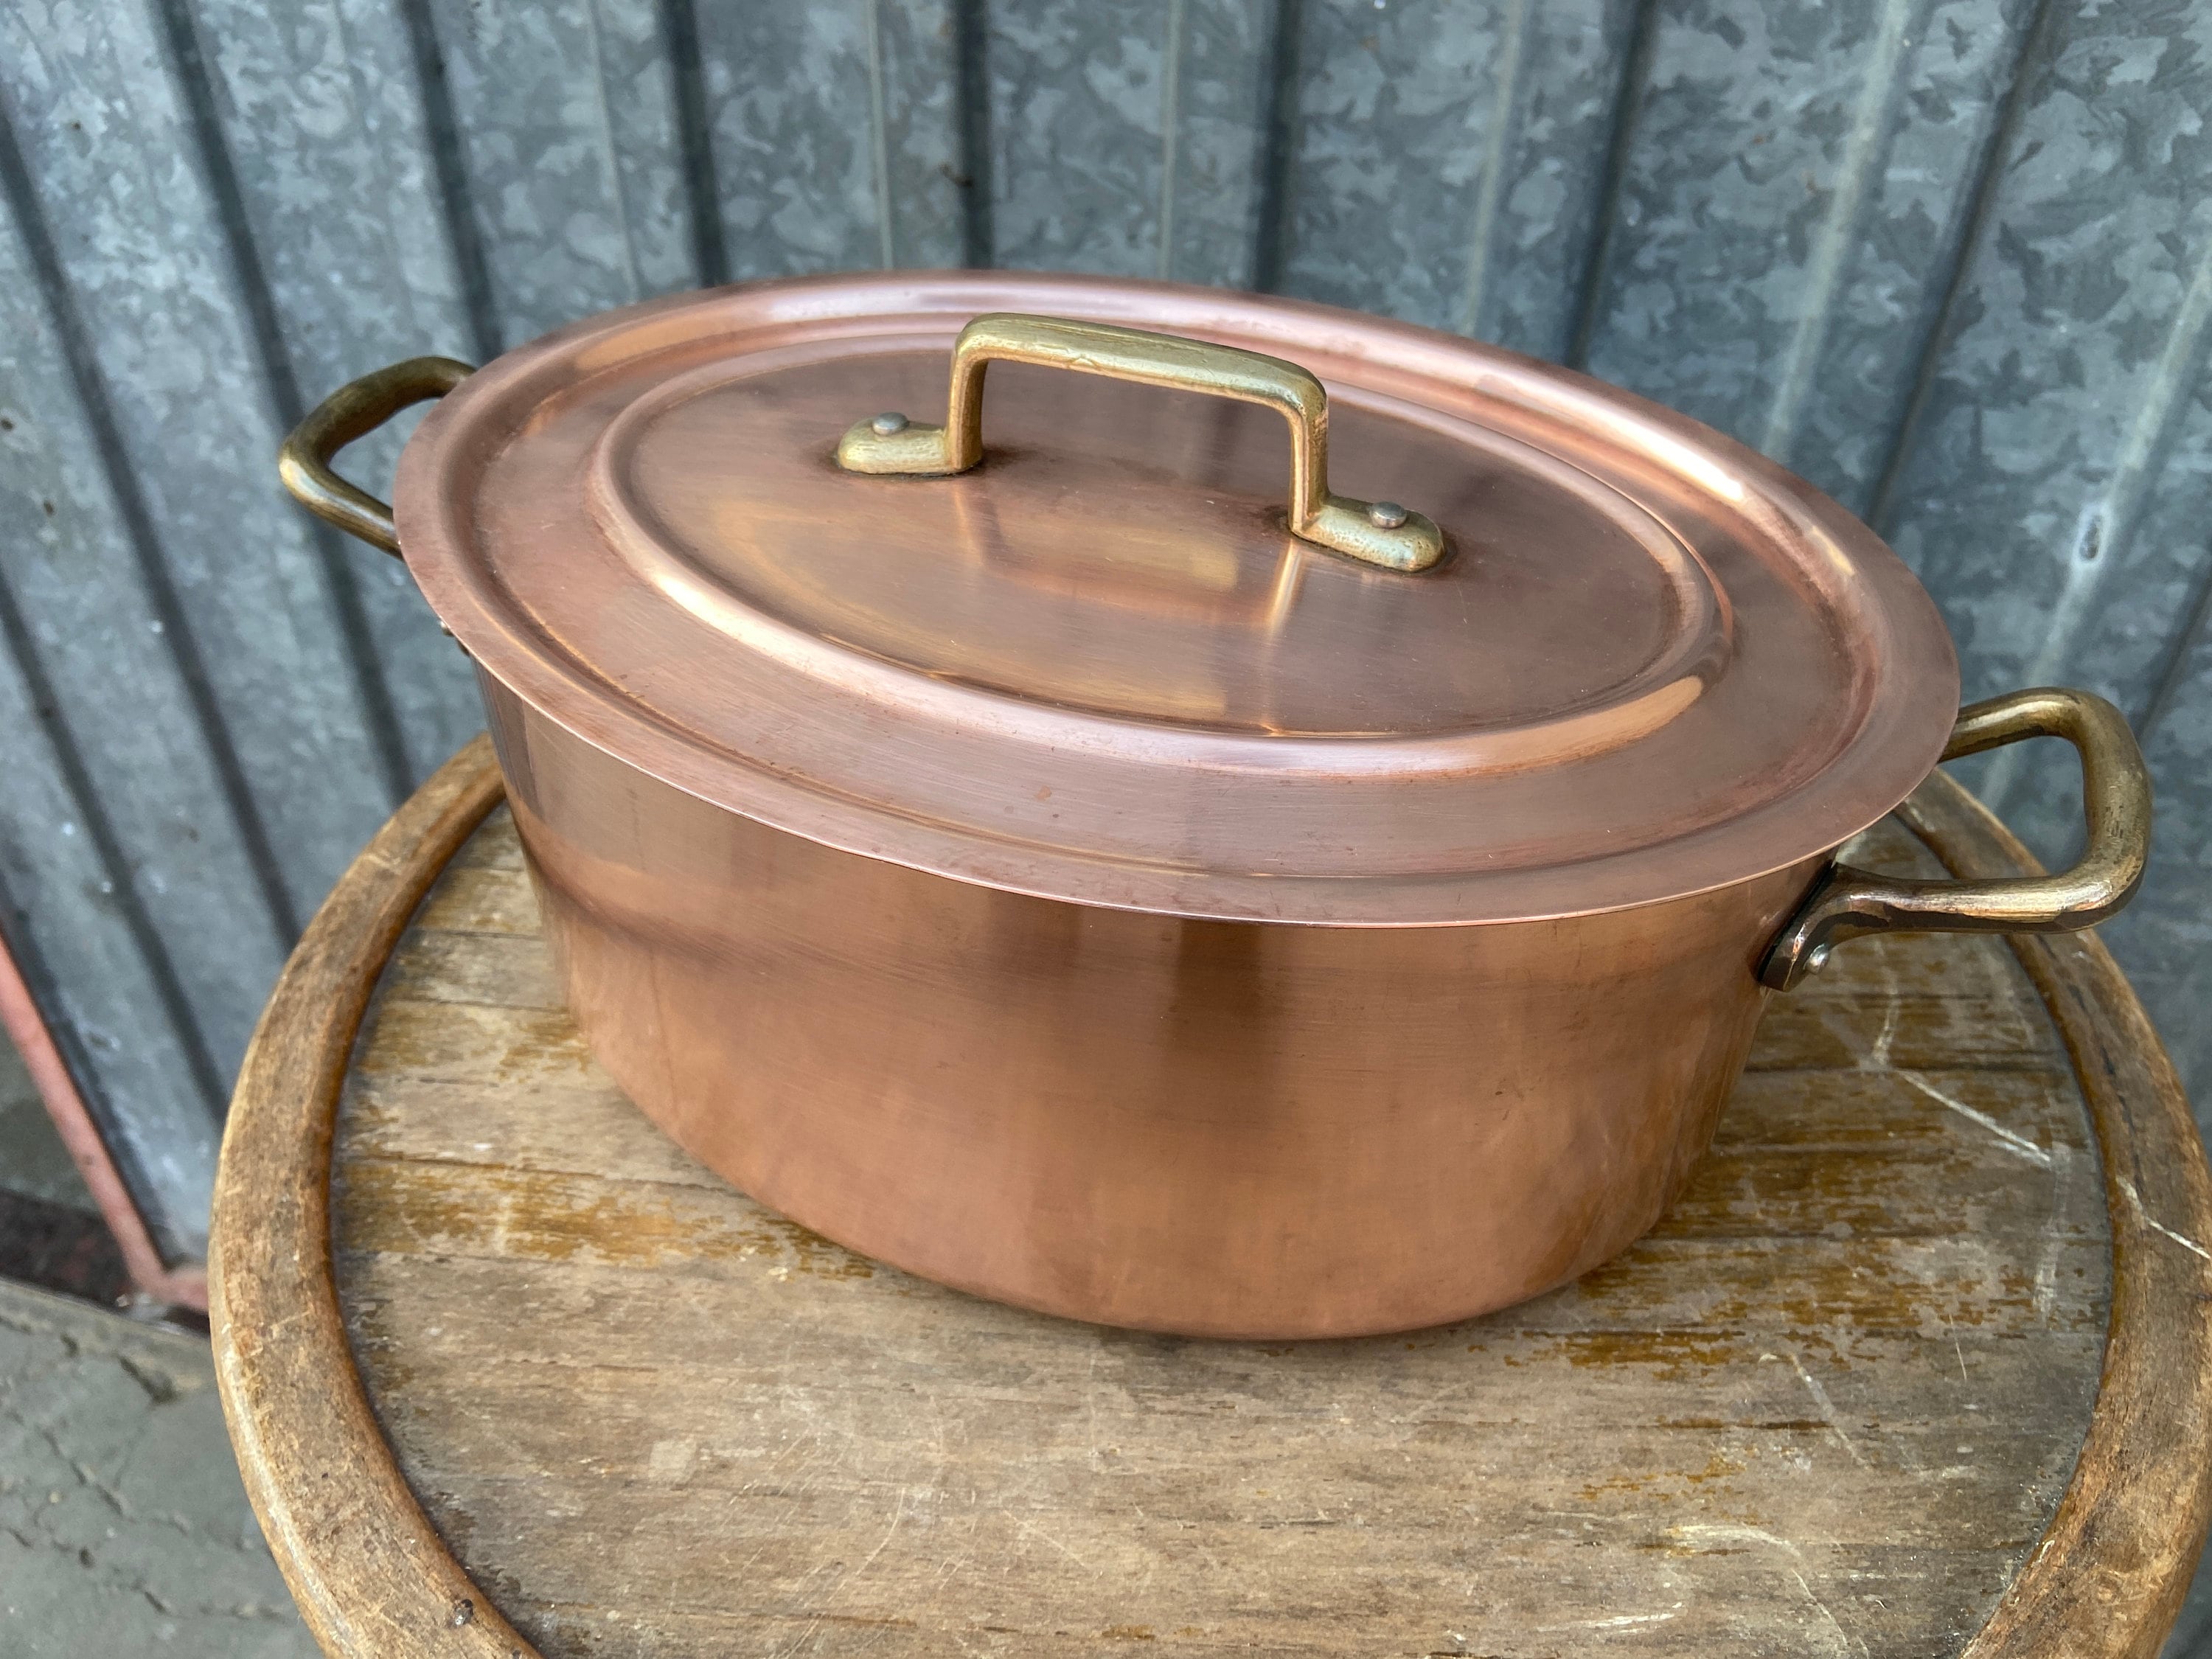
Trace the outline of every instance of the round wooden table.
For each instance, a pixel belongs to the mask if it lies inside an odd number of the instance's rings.
[[[2212,1317],[2212,1182],[2172,1069],[2125,983],[2097,942],[1899,935],[1844,946],[1825,979],[1773,1002],[1713,1151],[1659,1230],[1583,1282],[1490,1318],[1395,1339],[1277,1346],[1180,1340],[1083,1326],[987,1304],[870,1263],[752,1203],[677,1152],[598,1072],[562,1008],[495,763],[480,740],[429,782],[360,859],[301,941],[249,1054],[229,1123],[216,1200],[213,1320],[225,1402],[247,1486],[305,1615],[333,1655],[1267,1654],[2154,1654],[2205,1532]],[[2014,871],[2026,855],[1960,789],[1939,775],[1869,838],[1860,860],[1971,874]]]

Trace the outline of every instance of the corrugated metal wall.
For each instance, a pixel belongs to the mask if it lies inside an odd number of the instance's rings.
[[[1936,592],[1963,648],[1970,696],[2052,679],[2106,690],[2145,734],[2161,788],[2159,852],[2146,895],[2108,933],[2201,1090],[2212,1085],[2212,386],[2205,368],[2212,305],[2212,13],[2183,5],[2063,0],[15,0],[0,12],[0,893],[7,929],[177,1253],[197,1254],[223,1097],[262,998],[303,917],[392,805],[479,724],[468,675],[393,565],[314,527],[276,490],[270,458],[301,407],[352,374],[424,350],[483,359],[576,315],[702,282],[886,264],[1058,267],[1252,286],[1376,309],[1583,366],[1758,444],[1871,519]],[[2012,750],[1975,781],[2052,857],[2068,854],[2077,809],[2069,759]]]

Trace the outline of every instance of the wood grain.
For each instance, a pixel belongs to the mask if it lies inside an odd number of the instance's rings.
[[[2157,1654],[2185,1595],[2212,1513],[2212,1181],[2186,1097],[2164,1048],[2110,954],[2093,933],[2018,941],[2018,954],[2067,1042],[2101,1152],[2112,1255],[2111,1322],[2097,1407],[2064,1503],[2012,1591],[1968,1650],[1972,1659],[2019,1653],[2096,1652],[2146,1659]],[[2019,842],[1961,788],[1941,774],[1906,803],[1900,814],[1962,874],[2004,873],[2033,861]]]
[[[209,1279],[218,1387],[250,1499],[307,1624],[328,1652],[347,1655],[452,1655],[462,1659],[520,1659],[528,1648],[453,1559],[396,1468],[348,1354],[331,1270],[330,1232],[331,1109],[383,961],[439,869],[500,799],[502,789],[488,738],[478,738],[436,773],[363,850],[309,926],[280,978],[246,1055],[217,1174]]]
[[[1803,994],[1777,1000],[1712,1152],[1662,1228],[1598,1273],[1517,1310],[1413,1337],[1299,1346],[1194,1342],[1079,1327],[975,1301],[867,1261],[744,1200],[657,1135],[599,1073],[562,1012],[507,815],[463,837],[496,775],[458,781],[446,806],[412,805],[316,925],[258,1041],[227,1150],[218,1225],[218,1328],[234,1435],[281,1559],[326,1646],[337,1654],[1039,1653],[1515,1653],[2149,1654],[2171,1619],[2203,1527],[2211,1186],[2169,1068],[2100,946],[1904,937],[1856,942]],[[1961,872],[2010,867],[2018,849],[1941,777],[1912,804],[1919,832]],[[1930,854],[1893,822],[1859,858],[1932,872]]]

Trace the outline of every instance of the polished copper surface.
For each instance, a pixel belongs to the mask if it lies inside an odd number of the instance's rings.
[[[1790,983],[1842,932],[1882,925],[2074,925],[2141,865],[2128,753],[2086,702],[1968,717],[1968,742],[2045,722],[2090,748],[2092,847],[2080,871],[1997,892],[1911,891],[1831,866],[1832,851],[1920,782],[1950,732],[1958,672],[1928,596],[1872,533],[1798,479],[1696,423],[1583,378],[1456,338],[1312,306],[1167,285],[983,273],[815,278],[689,295],[576,325],[470,375],[422,424],[403,457],[395,520],[410,568],[479,666],[499,751],[568,997],[594,1051],[641,1107],[714,1170],[842,1243],[979,1294],[1109,1323],[1218,1336],[1316,1336],[1413,1328],[1504,1305],[1589,1269],[1652,1224],[1707,1143],[1763,1007],[1762,964]],[[1039,313],[1177,333],[1303,364],[1326,386],[1331,489],[1432,514],[1447,554],[1425,571],[1373,568],[1298,542],[1283,518],[1287,441],[1280,411],[1002,361],[992,371],[980,465],[951,477],[854,476],[834,459],[859,410],[932,409],[961,326],[981,312]],[[293,457],[317,511],[343,493],[334,452],[402,392],[370,377],[309,417]]]
[[[1955,707],[1955,663],[1932,604],[1888,550],[1833,504],[1741,446],[1621,392],[1468,341],[1313,306],[1166,285],[954,272],[811,279],[692,295],[578,325],[478,371],[427,418],[402,462],[396,513],[410,566],[447,623],[489,672],[553,720],[679,789],[825,844],[1040,896],[1217,917],[1381,924],[1515,920],[1654,902],[1794,866],[1880,817],[1932,765]],[[932,480],[850,475],[833,458],[855,411],[941,404],[952,337],[975,313],[1012,309],[1142,325],[1285,356],[1319,374],[1330,394],[1332,480],[1357,496],[1419,502],[1442,526],[1450,554],[1419,574],[1370,568],[1298,543],[1281,521],[1288,440],[1270,410],[1012,362],[993,368],[981,467]]]
[[[1287,927],[1081,907],[945,879],[820,846],[685,796],[576,738],[487,678],[495,741],[570,1005],[595,1054],[630,1097],[687,1149],[750,1194],[841,1243],[941,1282],[1021,1305],[1113,1324],[1224,1337],[1304,1337],[1412,1328],[1510,1304],[1589,1270],[1650,1226],[1709,1141],[1765,1002],[1751,969],[1814,873],[1817,860],[1682,901],[1578,918],[1501,926],[1382,929]]]

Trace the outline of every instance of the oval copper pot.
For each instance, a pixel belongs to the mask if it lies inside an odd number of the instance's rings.
[[[1838,939],[1893,927],[2064,929],[2109,915],[2141,879],[2149,831],[2149,783],[2124,720],[2087,694],[2037,690],[1966,710],[1945,757],[2039,734],[2063,736],[2082,751],[2090,835],[2081,863],[2060,876],[1972,884],[1888,880],[1834,864],[1833,848],[1805,838],[1736,880],[1686,880],[1654,902],[1547,902],[1543,915],[1441,921],[1222,913],[1271,888],[1229,868],[1212,906],[1161,902],[1160,865],[1123,890],[1074,855],[1055,866],[1096,900],[850,849],[711,798],[714,789],[628,750],[676,755],[655,726],[623,738],[586,695],[556,719],[548,696],[480,669],[492,729],[568,1000],[595,1054],[637,1104],[704,1163],[791,1217],[872,1256],[988,1297],[1109,1324],[1226,1338],[1328,1337],[1416,1328],[1505,1306],[1589,1271],[1650,1227],[1707,1146],[1767,998],[1815,969]],[[1444,545],[1436,523],[1407,508],[1330,493],[1320,383],[1290,364],[1091,323],[988,317],[961,333],[945,428],[887,415],[856,422],[835,452],[848,471],[951,475],[975,464],[983,361],[1048,362],[1216,392],[1286,412],[1294,429],[1290,532],[1392,574],[1435,565]],[[447,359],[417,359],[356,382],[317,410],[285,447],[285,481],[311,509],[391,552],[400,546],[389,509],[331,471],[334,452],[410,403],[443,394],[469,372]],[[1900,778],[1827,835],[1838,841],[1899,799]],[[447,617],[471,643],[510,644],[474,611]],[[1551,371],[1494,356],[1485,371],[1534,386]],[[571,627],[617,629],[620,613],[585,611]],[[1425,878],[1416,869],[1390,902],[1417,906]],[[669,350],[690,349],[672,310]]]

